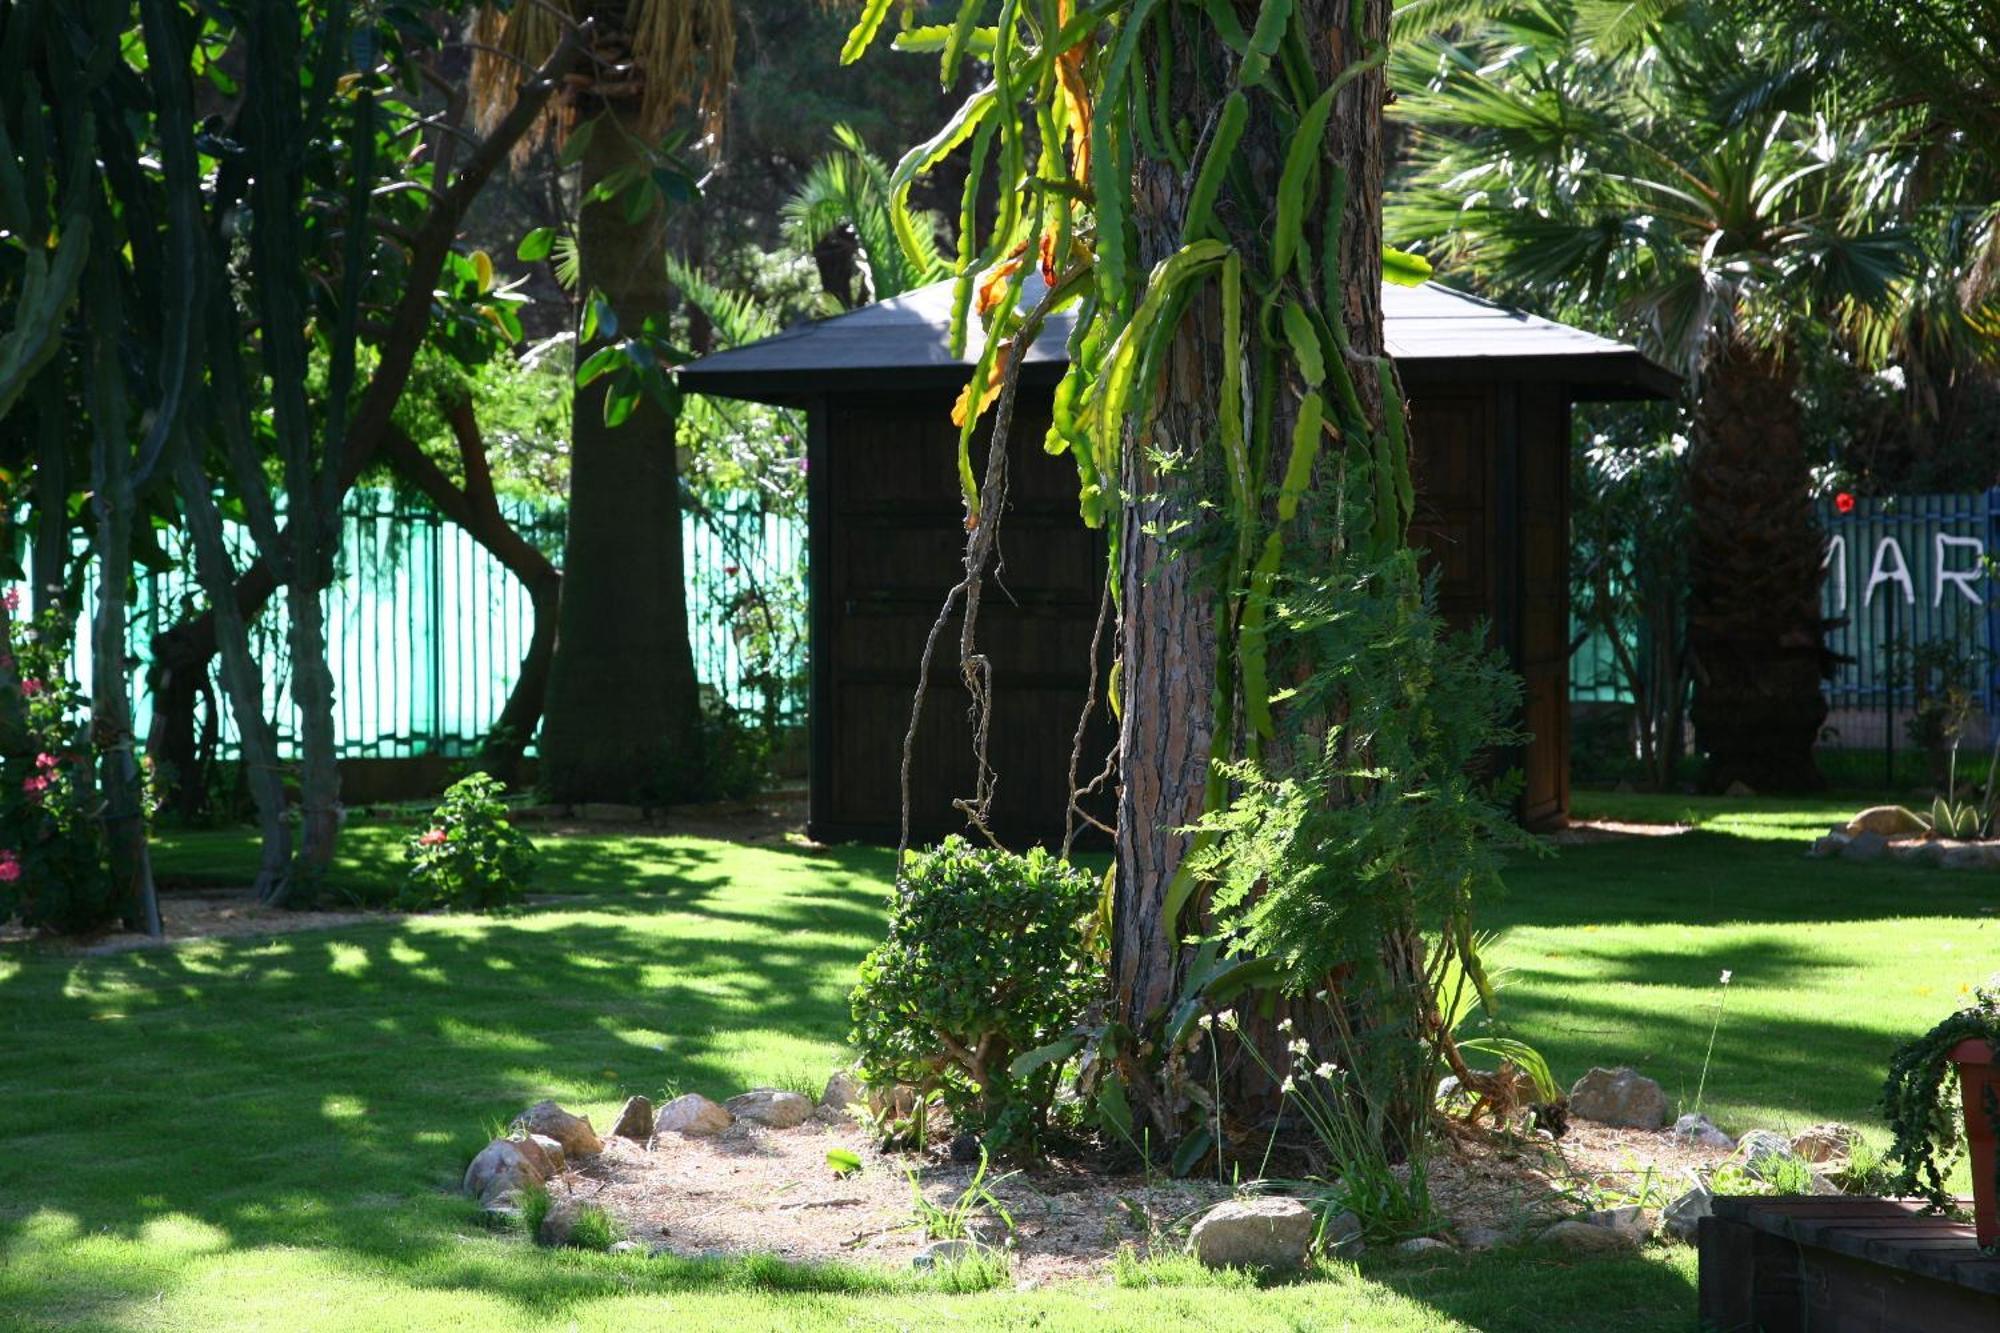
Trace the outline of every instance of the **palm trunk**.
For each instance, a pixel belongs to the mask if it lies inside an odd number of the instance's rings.
[[[1718,789],[1739,781],[1760,792],[1809,792],[1825,786],[1812,755],[1827,709],[1821,686],[1832,665],[1820,603],[1823,537],[1811,505],[1809,467],[1796,397],[1797,360],[1780,349],[1756,349],[1735,341],[1718,355],[1704,378],[1687,485],[1692,532],[1688,638],[1697,682],[1692,713],[1698,744],[1707,753],[1706,785]]]
[[[1242,346],[1225,346],[1218,302],[1210,295],[1197,299],[1178,329],[1166,365],[1151,438],[1126,440],[1122,481],[1127,498],[1121,542],[1121,771],[1111,972],[1114,1014],[1135,1033],[1148,1032],[1182,989],[1191,952],[1180,942],[1199,925],[1199,897],[1182,920],[1168,919],[1169,894],[1191,840],[1177,831],[1195,820],[1209,799],[1211,746],[1219,703],[1234,686],[1218,669],[1216,608],[1224,589],[1199,552],[1216,522],[1212,499],[1225,492],[1216,445],[1224,357],[1255,365],[1256,320],[1244,319]],[[1349,182],[1338,253],[1325,257],[1343,276],[1344,308],[1326,315],[1343,323],[1355,356],[1380,355],[1380,111],[1385,88],[1379,70],[1358,77],[1338,96],[1325,140],[1326,170],[1343,169]],[[1235,61],[1206,18],[1174,11],[1171,120],[1201,127],[1227,94]],[[1178,249],[1193,176],[1169,158],[1148,155],[1141,137],[1135,146],[1133,208],[1142,271]],[[1298,14],[1323,85],[1386,34],[1387,3],[1301,0]],[[1257,195],[1275,198],[1289,131],[1257,115],[1235,152]],[[1269,438],[1288,440],[1302,383],[1279,384]],[[1159,1132],[1174,1137],[1185,1109],[1169,1100],[1151,1108]],[[1373,375],[1356,375],[1366,411],[1380,421]],[[1272,449],[1264,479],[1275,496],[1286,452]],[[1244,1034],[1275,1058],[1279,1039],[1273,1027]],[[1324,239],[1316,216],[1307,227],[1316,252]],[[1248,232],[1260,222],[1237,220]]]
[[[649,398],[619,428],[606,427],[602,410],[608,377],[575,392],[570,496],[557,633],[540,744],[542,785],[559,801],[671,799],[700,782],[694,750],[700,708],[688,628],[674,421]],[[583,207],[579,235],[584,289],[604,292],[624,329],[637,330],[646,316],[666,310],[671,295],[664,268],[663,215],[656,202],[638,224],[626,223],[620,203],[603,201]],[[592,135],[582,163],[582,193],[620,169],[644,165],[637,133],[614,109]]]

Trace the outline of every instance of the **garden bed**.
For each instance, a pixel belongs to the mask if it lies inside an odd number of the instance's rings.
[[[622,1234],[650,1251],[693,1257],[773,1256],[795,1262],[851,1261],[907,1269],[933,1238],[922,1229],[913,1195],[912,1172],[929,1204],[948,1212],[971,1185],[979,1167],[934,1156],[880,1151],[865,1128],[823,1112],[795,1129],[775,1130],[743,1120],[713,1139],[662,1134],[648,1146],[616,1137],[549,1184],[552,1195],[608,1212]],[[1527,1242],[1552,1222],[1599,1208],[1635,1203],[1658,1207],[1730,1154],[1674,1140],[1672,1134],[1577,1123],[1561,1141],[1488,1135],[1448,1142],[1429,1168],[1443,1238],[1471,1249]],[[1235,1192],[1211,1177],[1177,1180],[1164,1173],[1101,1172],[1089,1164],[1055,1161],[1025,1172],[990,1170],[984,1183],[1014,1222],[1008,1264],[1016,1284],[1108,1276],[1125,1252],[1140,1258],[1184,1253],[1190,1227],[1207,1208]],[[988,1210],[972,1209],[974,1233],[997,1241],[1004,1232]],[[831,1149],[852,1151],[863,1166],[839,1176],[826,1163]]]

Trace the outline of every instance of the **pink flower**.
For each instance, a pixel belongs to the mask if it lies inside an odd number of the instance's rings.
[[[36,764],[39,769],[48,770],[56,768],[60,762],[56,756],[45,751],[37,755]]]
[[[10,849],[0,849],[0,882],[11,883],[19,880],[22,874],[22,867],[16,853]]]
[[[40,796],[50,785],[50,778],[38,775],[25,779],[22,784],[22,790],[29,798],[38,800]]]
[[[447,841],[448,835],[442,827],[432,827],[418,838],[419,845],[426,847],[432,847],[441,845]]]
[[[9,587],[0,596],[0,603],[4,603],[6,610],[10,612],[18,611],[21,601],[18,589]]]
[[[21,683],[21,688],[24,695],[30,697],[38,696],[44,690],[44,683],[38,678],[26,678]]]

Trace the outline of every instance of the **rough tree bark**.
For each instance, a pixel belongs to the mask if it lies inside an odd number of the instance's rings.
[[[657,794],[667,766],[693,762],[700,706],[688,630],[674,421],[650,397],[618,428],[603,423],[606,377],[578,390],[574,399],[570,496],[556,645],[539,747],[542,784],[556,800],[630,801]],[[666,310],[672,297],[663,262],[664,213],[656,199],[638,224],[628,223],[615,202],[590,203],[581,210],[579,233],[583,288],[602,291],[624,327],[637,329],[646,316]],[[645,169],[644,147],[636,132],[638,108],[624,97],[607,103],[581,163],[582,194],[620,169]]]
[[[1223,357],[1246,358],[1246,346],[1226,347],[1213,298],[1197,301],[1178,330],[1161,387],[1153,440],[1126,442],[1120,631],[1123,709],[1112,966],[1115,1011],[1133,1031],[1145,1031],[1180,991],[1190,953],[1180,943],[1188,924],[1166,920],[1166,899],[1191,839],[1178,831],[1201,814],[1210,777],[1209,760],[1218,689],[1215,612],[1221,587],[1196,554],[1216,521],[1210,501],[1222,491],[1215,444]],[[1324,171],[1344,170],[1349,181],[1337,258],[1346,303],[1338,313],[1356,357],[1381,355],[1380,111],[1386,86],[1379,68],[1355,77],[1336,98],[1324,145]],[[1174,12],[1171,90],[1173,117],[1198,128],[1209,123],[1227,91],[1236,62],[1205,16]],[[1299,0],[1298,14],[1322,87],[1385,38],[1387,0]],[[1135,145],[1133,205],[1143,267],[1178,249],[1192,181],[1173,161],[1148,155]],[[1275,198],[1287,144],[1285,130],[1261,114],[1253,116],[1236,153],[1256,197]],[[1271,439],[1289,439],[1302,382],[1278,389]],[[1235,242],[1255,246],[1266,218],[1225,217]],[[1381,425],[1373,371],[1354,375],[1372,425]],[[1274,483],[1284,468],[1283,450],[1272,449],[1266,479]],[[1315,217],[1306,230],[1317,254],[1324,236]],[[1255,320],[1244,318],[1243,337],[1256,338]]]
[[[1811,751],[1827,713],[1822,684],[1833,665],[1820,603],[1824,538],[1812,509],[1809,466],[1795,390],[1798,362],[1781,349],[1755,348],[1733,341],[1715,359],[1704,376],[1687,484],[1692,535],[1688,638],[1696,682],[1691,714],[1698,744],[1708,755],[1705,784],[1720,789],[1740,780],[1759,792],[1808,792],[1825,786]]]

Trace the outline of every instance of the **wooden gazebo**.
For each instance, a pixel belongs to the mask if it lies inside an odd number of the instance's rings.
[[[924,638],[960,568],[963,534],[949,406],[972,369],[947,348],[951,285],[942,283],[708,357],[680,369],[683,389],[804,409],[809,423],[810,834],[823,840],[892,839],[898,826],[900,756]],[[1459,624],[1484,618],[1526,682],[1523,819],[1533,827],[1559,824],[1568,808],[1568,496],[1571,404],[1578,400],[1670,397],[1676,379],[1631,347],[1435,285],[1384,288],[1385,336],[1409,398],[1418,512],[1412,538],[1438,567],[1443,610]],[[1071,742],[1084,696],[1102,576],[1102,542],[1078,518],[1074,463],[1041,451],[1070,324],[1057,316],[1028,353],[1015,415],[1005,533],[1006,587],[985,597],[980,639],[994,663],[996,714],[990,752],[1000,780],[993,810],[996,831],[1013,841],[1048,840],[1062,829]],[[963,826],[949,802],[971,790],[969,725],[951,654],[933,678],[913,764],[913,827],[927,837]]]

